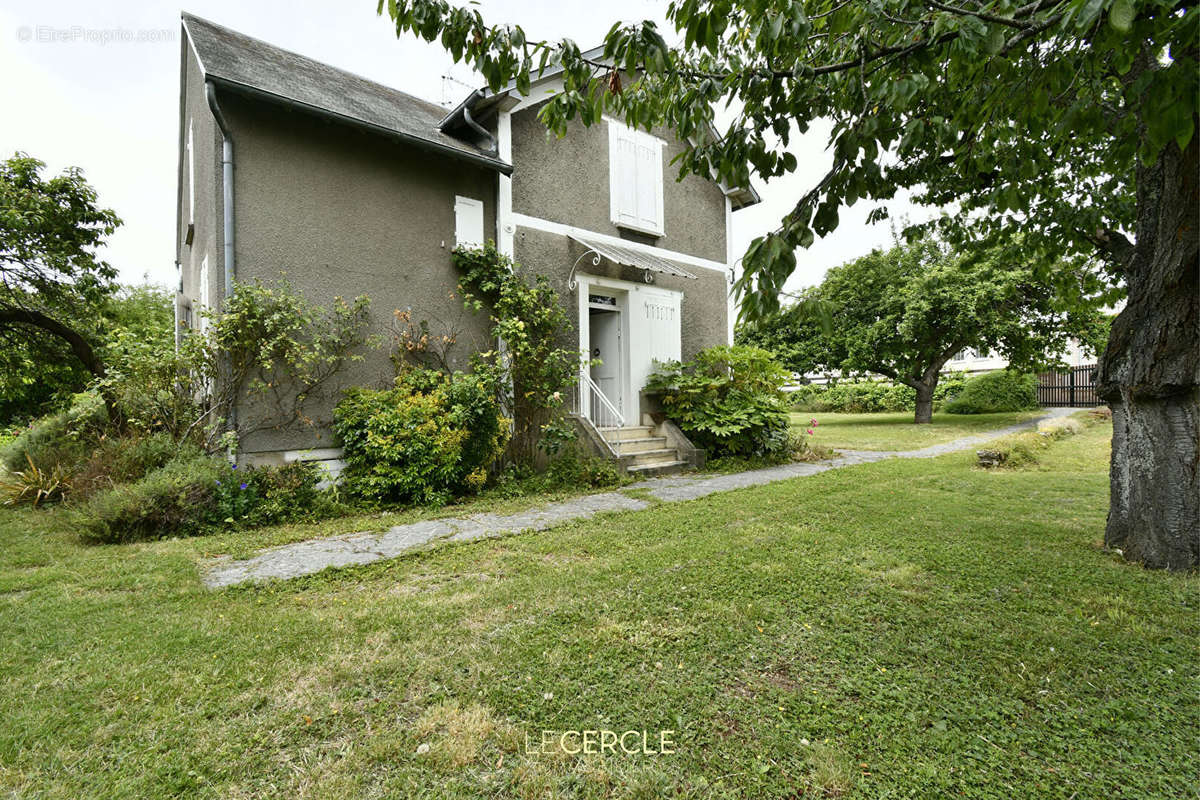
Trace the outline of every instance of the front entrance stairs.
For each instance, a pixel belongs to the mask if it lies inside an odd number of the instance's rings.
[[[648,477],[675,474],[689,467],[688,461],[681,459],[678,448],[670,446],[667,435],[655,435],[655,429],[649,426],[633,426],[599,431],[621,461],[630,461],[625,468],[630,475],[636,477]]]
[[[696,448],[674,424],[664,419],[653,420],[648,414],[642,421],[647,424],[598,428],[584,417],[576,415],[582,440],[588,443],[593,454],[614,460],[622,471],[635,478],[644,478],[671,475],[702,467],[705,461],[705,451]]]

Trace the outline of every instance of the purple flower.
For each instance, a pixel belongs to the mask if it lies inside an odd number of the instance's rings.
[[[221,481],[217,480],[215,482],[217,486],[219,486],[221,485]]]
[[[231,469],[236,470],[238,469],[238,466],[236,464],[232,464],[234,465],[231,465]]]
[[[240,490],[243,490],[247,489],[248,484],[244,482],[239,485]]]

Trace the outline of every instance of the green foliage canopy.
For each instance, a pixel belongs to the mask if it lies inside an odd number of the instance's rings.
[[[115,289],[116,269],[98,257],[98,249],[121,222],[113,211],[98,206],[96,193],[78,169],[69,169],[57,176],[44,177],[45,163],[19,153],[0,163],[0,419],[26,418],[49,406],[66,402],[71,392],[80,390],[88,375],[99,376],[104,372],[103,362],[96,350],[102,339],[106,307]]]
[[[796,268],[795,251],[837,228],[841,207],[873,201],[870,220],[884,219],[898,189],[910,188],[918,202],[939,206],[955,203],[965,214],[936,221],[946,233],[962,240],[1023,232],[1026,257],[1049,270],[1067,256],[1101,254],[1115,278],[1129,266],[1133,246],[1120,231],[1134,229],[1134,170],[1139,163],[1152,163],[1168,148],[1186,149],[1194,134],[1197,105],[1197,8],[1174,0],[989,0],[967,3],[903,0],[855,3],[838,0],[672,0],[666,15],[683,42],[669,46],[654,22],[617,23],[607,32],[601,52],[583,51],[572,41],[531,41],[519,25],[489,26],[476,8],[455,6],[443,0],[379,0],[398,31],[441,42],[454,57],[479,69],[494,92],[510,84],[523,94],[548,65],[561,65],[563,86],[539,111],[546,125],[561,136],[574,118],[590,125],[608,112],[636,126],[669,125],[689,146],[679,162],[680,172],[714,176],[733,185],[778,177],[798,169],[788,141],[820,118],[832,120],[830,170],[787,212],[777,229],[749,245],[738,287],[749,319],[775,309],[785,281]],[[729,102],[733,118],[718,130],[714,107]]]
[[[1095,299],[1086,298],[1087,274],[1062,270],[1076,279],[1074,291],[1067,293],[1038,275],[1030,265],[1008,263],[1009,254],[1020,247],[1004,247],[965,257],[930,236],[872,253],[829,271],[823,283],[807,293],[818,300],[833,318],[828,330],[789,308],[741,331],[742,340],[780,348],[794,369],[876,373],[919,390],[918,384],[934,384],[944,364],[965,347],[997,352],[1017,367],[1032,369],[1057,361],[1056,354],[1065,353],[1071,339],[1088,337],[1100,318]]]

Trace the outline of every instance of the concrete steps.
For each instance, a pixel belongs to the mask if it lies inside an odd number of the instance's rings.
[[[630,475],[637,478],[647,478],[679,474],[687,468],[688,462],[680,460],[670,460],[651,464],[630,466],[627,471]]]
[[[645,477],[674,474],[682,471],[687,466],[687,462],[681,459],[678,450],[669,446],[666,436],[655,436],[652,428],[648,426],[632,426],[618,429],[608,429],[601,431],[602,435],[626,465],[627,471],[636,477]]]

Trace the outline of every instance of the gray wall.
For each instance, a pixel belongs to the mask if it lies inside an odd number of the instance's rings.
[[[537,118],[535,106],[512,114],[513,165],[513,207],[515,212],[614,236],[619,236],[667,249],[724,263],[727,258],[725,232],[725,198],[717,183],[691,174],[676,182],[677,168],[669,162],[685,148],[666,130],[654,132],[669,143],[664,149],[664,236],[654,237],[617,228],[610,219],[608,123],[602,121],[589,127],[574,121],[563,139],[547,137],[546,129]]]
[[[236,279],[272,281],[283,273],[313,302],[328,307],[335,297],[365,294],[371,299],[371,331],[390,341],[395,309],[412,308],[414,320],[428,319],[434,332],[453,329],[458,335],[454,366],[465,368],[471,348],[486,343],[487,315],[467,313],[454,292],[458,278],[450,259],[455,234],[454,203],[456,194],[483,200],[485,234],[495,230],[495,173],[429,154],[352,128],[226,94],[219,97],[235,141]],[[365,361],[349,365],[319,401],[306,410],[318,423],[327,421],[344,385],[386,385],[395,374],[386,349],[365,351]],[[263,431],[247,436],[242,443],[243,452],[331,446],[330,433],[321,426],[294,425],[282,430]],[[242,415],[247,423],[261,410],[247,406]]]

